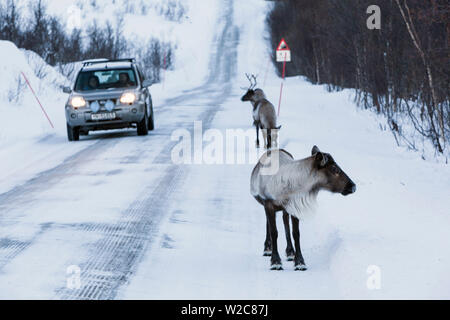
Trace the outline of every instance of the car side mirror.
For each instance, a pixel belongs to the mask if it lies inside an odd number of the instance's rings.
[[[69,87],[63,87],[63,92],[68,94],[72,93],[72,89]]]
[[[145,87],[150,87],[152,85],[152,81],[148,79],[147,79],[143,81],[142,86]]]

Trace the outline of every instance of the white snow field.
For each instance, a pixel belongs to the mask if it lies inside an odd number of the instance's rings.
[[[23,103],[11,104],[3,96],[9,78],[30,66],[11,43],[0,42],[0,70],[13,70],[0,73],[0,112],[19,121],[0,116],[0,299],[405,299],[450,298],[450,253],[448,249],[450,220],[449,165],[431,160],[422,160],[419,154],[397,147],[390,133],[379,129],[377,117],[355,106],[348,91],[329,93],[321,86],[314,86],[297,77],[285,80],[280,117],[280,146],[298,158],[309,157],[313,144],[330,154],[357,185],[357,193],[347,196],[325,193],[319,194],[317,212],[300,223],[302,251],[309,270],[300,273],[284,256],[285,242],[281,214],[278,214],[279,248],[283,261],[284,271],[269,271],[270,259],[262,256],[266,222],[263,208],[250,195],[249,182],[254,163],[224,164],[232,148],[224,138],[222,162],[219,152],[218,164],[175,164],[170,157],[178,142],[172,137],[182,128],[193,134],[195,121],[200,121],[206,134],[225,137],[229,129],[252,130],[250,144],[243,150],[237,150],[237,156],[256,154],[250,104],[239,101],[248,83],[245,72],[258,74],[258,86],[264,89],[269,99],[277,106],[281,81],[269,63],[265,19],[270,3],[258,0],[238,1],[208,1],[206,8],[192,0],[190,16],[193,26],[180,39],[175,70],[168,73],[164,87],[160,84],[151,88],[156,111],[156,130],[145,137],[138,137],[134,130],[97,132],[74,143],[65,142],[63,107],[67,97],[43,82],[43,90],[55,90],[42,96],[57,129],[52,132],[32,97],[24,92]],[[14,63],[4,63],[4,57],[14,57]],[[204,142],[204,157],[208,151],[209,142]],[[198,160],[201,153],[195,151],[191,157]],[[191,50],[191,55],[183,51],[184,45]],[[205,34],[190,32],[203,29]]]

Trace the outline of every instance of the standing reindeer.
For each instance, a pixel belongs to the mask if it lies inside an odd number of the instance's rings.
[[[269,150],[263,155],[253,171],[251,177],[251,193],[260,204],[264,206],[272,245],[271,264],[271,270],[282,270],[281,260],[278,253],[277,244],[276,212],[280,211],[291,216],[295,248],[294,269],[303,271],[307,269],[301,252],[300,243],[299,218],[316,198],[319,191],[326,190],[335,193],[340,193],[345,196],[356,192],[356,185],[337,164],[330,154],[321,152],[316,145],[312,150],[312,156],[301,160],[295,160],[286,150]],[[275,164],[277,170],[268,175],[264,170]]]
[[[253,89],[257,86],[256,76],[246,74],[246,76],[250,82],[250,84],[245,95],[241,99],[241,101],[250,101],[253,107],[253,114],[254,124],[256,128],[256,147],[259,148],[259,129],[262,129],[264,142],[264,146],[267,150],[272,147],[272,140],[274,143],[275,148],[277,144],[277,135],[278,131],[281,127],[276,125],[277,119],[274,106],[267,99],[262,89]]]
[[[270,148],[273,134],[275,145],[277,140],[277,132],[282,126],[276,127],[276,116],[274,107],[267,99],[262,89],[253,89],[257,86],[256,76],[245,74],[250,83],[246,93],[241,99],[243,101],[250,101],[253,107],[253,114],[254,124],[256,128],[256,147],[259,148],[259,129],[261,128],[263,132],[264,143],[266,148]],[[290,234],[289,215],[284,212],[283,217],[287,247],[285,251],[288,261],[294,261],[294,249],[292,243]],[[272,243],[270,237],[269,224],[267,220],[266,227],[266,238],[264,244],[264,256],[271,256],[272,252]]]

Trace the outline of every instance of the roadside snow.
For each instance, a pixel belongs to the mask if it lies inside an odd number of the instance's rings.
[[[0,41],[0,159],[2,167],[0,174],[0,193],[7,191],[14,186],[23,182],[38,173],[54,166],[72,154],[82,149],[87,143],[69,147],[66,137],[66,125],[64,113],[64,105],[68,96],[63,94],[59,86],[67,83],[66,79],[33,52],[19,50],[13,43],[6,41]],[[54,127],[52,128],[24,79],[22,71],[26,76],[48,115]],[[36,71],[40,71],[43,76],[42,79],[36,76]]]

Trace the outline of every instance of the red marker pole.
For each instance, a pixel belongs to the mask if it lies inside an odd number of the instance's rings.
[[[282,80],[280,90],[280,94],[278,108],[278,117],[280,113],[281,100],[282,98],[283,87],[285,76],[286,57],[286,53],[285,55],[285,58],[283,62],[283,63]]]
[[[23,72],[21,72],[21,73],[29,87],[33,94],[40,107],[47,119],[53,129],[54,129],[53,123],[51,121],[48,115],[42,105],[36,94],[33,89],[30,83],[27,78]]]

